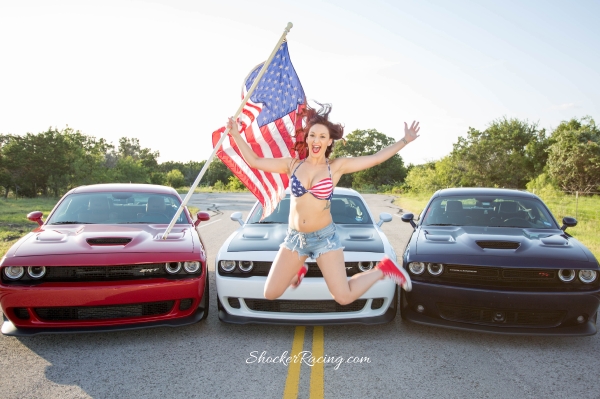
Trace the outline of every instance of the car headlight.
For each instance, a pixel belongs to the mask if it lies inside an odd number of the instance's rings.
[[[169,263],[165,263],[165,270],[170,274],[177,274],[181,269],[181,262],[171,262]]]
[[[243,272],[250,272],[253,268],[253,262],[251,261],[240,261],[239,264],[239,269]]]
[[[428,272],[432,275],[434,276],[438,276],[442,274],[444,270],[444,268],[443,264],[437,263],[428,263],[427,268]]]
[[[24,274],[24,268],[20,266],[11,266],[4,268],[4,273],[7,278],[11,280],[17,280],[23,276]]]
[[[575,276],[575,270],[569,269],[560,269],[558,273],[558,276],[561,281],[566,282],[570,282],[574,280]]]
[[[46,267],[44,266],[36,266],[38,267],[32,266],[27,267],[27,272],[30,277],[34,279],[39,279],[43,277],[45,275],[46,271]]]
[[[372,269],[373,267],[373,262],[371,261],[361,261],[359,262],[358,263],[358,267],[360,271],[365,272]]]
[[[410,262],[408,266],[409,270],[412,274],[418,275],[422,274],[425,270],[425,264],[422,262]]]
[[[597,272],[593,270],[580,270],[578,274],[580,281],[587,284],[591,283],[595,281],[597,277]]]
[[[200,265],[201,265],[199,261],[192,261],[190,262],[184,262],[183,267],[187,273],[195,273],[200,269]]]
[[[234,270],[236,266],[236,262],[232,260],[223,260],[221,261],[220,262],[220,266],[223,271],[228,272],[228,273],[233,271]]]

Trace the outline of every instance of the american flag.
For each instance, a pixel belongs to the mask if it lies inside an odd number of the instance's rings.
[[[240,117],[241,125],[240,133],[258,156],[274,158],[297,156],[294,146],[296,138],[302,141],[302,137],[294,137],[296,130],[302,123],[300,115],[306,103],[304,92],[289,56],[287,43],[283,42],[265,73],[246,104]],[[263,206],[263,219],[274,211],[289,183],[287,175],[264,172],[250,167],[244,160],[231,135],[217,151],[217,155],[221,160],[257,198]],[[251,71],[243,85],[242,98],[244,98],[264,64],[262,63]],[[215,147],[225,129],[224,127],[212,133],[213,148]]]

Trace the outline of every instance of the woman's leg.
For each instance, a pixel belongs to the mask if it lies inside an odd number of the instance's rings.
[[[347,278],[343,254],[343,250],[339,249],[322,254],[317,259],[317,263],[321,271],[327,285],[335,301],[341,305],[350,304],[366,292],[371,286],[384,277],[383,271],[375,268],[371,270],[354,275],[348,280]]]
[[[298,272],[307,258],[307,256],[299,257],[297,252],[293,252],[286,248],[281,247],[271,267],[265,284],[264,295],[266,299],[273,300],[281,296],[290,285],[296,278]]]

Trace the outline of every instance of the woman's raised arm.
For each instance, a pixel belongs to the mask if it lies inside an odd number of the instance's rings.
[[[289,170],[292,159],[291,157],[273,158],[264,158],[257,155],[241,136],[238,129],[237,123],[231,118],[229,118],[227,125],[230,134],[236,143],[245,161],[250,167],[272,173],[289,173]]]
[[[397,142],[371,155],[357,157],[336,159],[335,162],[339,165],[338,172],[342,174],[357,172],[357,171],[364,170],[377,165],[392,157],[409,143],[415,140],[419,136],[418,133],[420,129],[419,122],[413,121],[409,129],[405,121],[405,128],[405,136]]]

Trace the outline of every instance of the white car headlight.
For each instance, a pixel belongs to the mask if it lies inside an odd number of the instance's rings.
[[[42,278],[45,275],[46,271],[46,267],[44,266],[29,266],[27,269],[28,274],[31,278],[36,279]]]
[[[24,268],[20,266],[11,266],[4,268],[4,273],[7,278],[11,280],[17,280],[23,276],[24,274]]]
[[[243,272],[250,272],[253,268],[253,262],[251,261],[240,261],[239,264],[239,269]]]
[[[200,268],[201,263],[198,261],[193,261],[189,262],[184,262],[184,266],[183,264],[184,270],[188,273],[196,273]]]
[[[442,274],[444,270],[444,268],[443,264],[437,263],[428,263],[427,268],[428,272],[432,275],[434,276],[438,276]]]
[[[221,261],[220,262],[220,266],[223,271],[228,272],[228,273],[233,271],[234,270],[236,266],[236,262],[232,260],[223,260]]]
[[[580,270],[578,274],[579,276],[580,281],[587,284],[591,283],[595,281],[597,277],[597,272],[593,270]]]
[[[165,270],[170,274],[177,274],[181,269],[181,262],[172,262],[170,263],[165,263]]]
[[[410,262],[408,266],[409,270],[412,274],[418,275],[422,274],[425,270],[425,264],[422,262]]]
[[[574,280],[575,276],[576,275],[575,270],[569,269],[560,269],[558,273],[558,276],[561,281],[566,282],[570,282]]]

